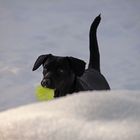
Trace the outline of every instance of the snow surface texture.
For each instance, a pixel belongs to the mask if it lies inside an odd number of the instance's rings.
[[[89,57],[88,42],[88,34],[90,25],[96,16],[101,13],[102,19],[101,23],[98,29],[98,38],[101,56],[101,70],[109,82],[112,89],[117,89],[140,90],[140,76],[139,72],[140,68],[140,25],[140,1],[138,0],[95,0],[11,0],[0,0],[0,111],[22,105],[31,103],[36,101],[34,94],[34,88],[40,81],[42,77],[42,68],[35,72],[31,71],[34,62],[40,54],[51,53],[64,56],[68,55],[80,58],[88,62]]]
[[[140,92],[120,91],[112,91],[110,92],[86,92],[78,94],[73,94],[73,95],[58,99],[48,102],[38,103],[14,109],[0,113],[0,140],[140,140],[140,103],[139,99],[140,95]]]

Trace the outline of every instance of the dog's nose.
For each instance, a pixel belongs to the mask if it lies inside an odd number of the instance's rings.
[[[44,79],[41,81],[41,85],[44,87],[50,87],[51,85],[51,80],[49,79]]]

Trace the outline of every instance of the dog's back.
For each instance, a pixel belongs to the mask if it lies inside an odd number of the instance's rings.
[[[79,82],[81,86],[82,85],[84,91],[89,90],[108,90],[110,89],[109,85],[106,80],[104,76],[100,73],[97,71],[93,69],[87,69],[83,75],[79,78]]]

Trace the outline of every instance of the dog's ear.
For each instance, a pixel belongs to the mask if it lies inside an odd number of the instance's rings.
[[[72,57],[67,57],[67,58],[69,62],[70,66],[74,72],[77,76],[80,76],[84,73],[85,69],[85,64],[86,64],[83,60]]]
[[[47,57],[53,56],[51,54],[47,54],[45,55],[40,55],[35,62],[32,70],[34,71],[39,68],[43,63],[44,65],[44,62],[49,58]]]

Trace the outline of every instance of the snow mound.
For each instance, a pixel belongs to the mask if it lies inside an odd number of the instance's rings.
[[[65,97],[53,100],[53,101],[37,103],[20,107],[6,111],[0,113],[0,140],[46,140],[44,139],[51,140],[111,140],[139,140],[140,136],[140,91],[111,91],[107,92],[103,91],[104,92],[87,92],[75,94]]]

